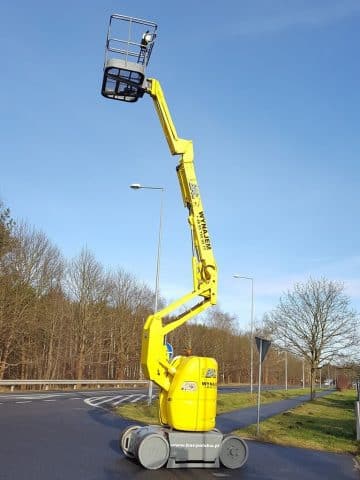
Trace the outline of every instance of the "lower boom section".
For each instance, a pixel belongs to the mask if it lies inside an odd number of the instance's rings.
[[[234,435],[225,435],[216,429],[206,432],[189,432],[173,430],[167,427],[153,426],[132,426],[123,431],[120,437],[120,447],[126,456],[136,460],[146,469],[158,469],[164,466],[168,468],[218,468],[222,465],[227,468],[236,469],[244,465],[248,456],[248,447],[242,439]]]

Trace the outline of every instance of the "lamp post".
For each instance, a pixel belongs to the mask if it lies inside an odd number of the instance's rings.
[[[157,190],[161,191],[160,209],[159,222],[158,236],[157,253],[156,270],[155,291],[154,309],[154,313],[156,313],[158,309],[159,289],[160,267],[161,248],[162,228],[163,206],[163,194],[165,190],[163,187],[147,186],[142,185],[138,183],[134,183],[130,185],[130,188],[135,190],[144,189],[153,190]],[[153,390],[153,383],[150,379],[149,383],[148,394],[148,404],[151,404],[152,400]]]
[[[253,393],[253,343],[254,315],[254,289],[253,287],[254,281],[253,277],[242,276],[234,273],[233,278],[250,280],[251,282],[251,311],[250,332],[250,392]]]

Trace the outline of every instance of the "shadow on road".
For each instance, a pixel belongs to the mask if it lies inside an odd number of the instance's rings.
[[[129,425],[138,424],[140,423],[130,420],[124,419],[114,414],[111,410],[107,410],[99,408],[90,408],[87,413],[91,419],[107,427],[119,430],[119,431],[123,429]]]

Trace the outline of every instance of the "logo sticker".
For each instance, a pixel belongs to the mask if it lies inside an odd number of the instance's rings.
[[[206,378],[217,378],[217,372],[215,368],[209,368],[204,370],[203,375]]]
[[[193,392],[197,391],[197,383],[195,382],[190,381],[186,381],[182,384],[181,389],[183,391]]]
[[[192,198],[198,197],[199,195],[199,188],[196,184],[189,182],[189,187],[190,193]]]

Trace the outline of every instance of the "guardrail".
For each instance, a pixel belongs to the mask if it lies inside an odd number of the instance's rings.
[[[148,385],[148,380],[90,380],[82,379],[78,380],[52,379],[28,380],[19,380],[16,379],[12,380],[0,380],[0,386],[9,386],[12,392],[16,386],[22,386],[41,385],[45,386],[45,390],[49,390],[49,386],[62,385],[62,386],[69,385],[73,385],[73,388],[76,390],[78,385],[96,385],[98,389],[102,385],[115,385],[118,389],[122,385]]]

